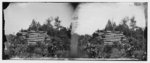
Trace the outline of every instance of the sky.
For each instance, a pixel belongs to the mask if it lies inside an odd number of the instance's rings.
[[[135,6],[134,3],[84,3],[80,5],[79,4],[78,15],[78,25],[75,31],[75,33],[77,33],[81,35],[87,34],[91,35],[92,34],[97,30],[99,29],[100,30],[104,29],[108,21],[108,19],[109,19],[114,22],[118,25],[120,22],[121,24],[121,20],[126,17],[133,18],[131,17],[135,16],[136,24],[137,26],[142,27],[144,28],[145,26],[145,21],[144,8],[141,4],[141,6]],[[129,21],[127,24],[129,25]]]
[[[45,23],[46,19],[50,18],[51,17],[55,17],[59,16],[60,20],[62,21],[61,25],[65,27],[69,27],[71,22],[72,17],[73,9],[69,3],[11,3],[4,11],[5,27],[5,34],[13,34],[19,32],[19,30],[23,29],[27,29],[31,23],[34,18],[36,21],[41,23],[41,24]]]
[[[31,23],[33,19],[34,19],[42,24],[46,21],[47,18],[59,16],[61,21],[62,21],[61,25],[67,27],[69,27],[71,22],[75,22],[74,27],[76,28],[73,28],[74,33],[76,33],[80,35],[88,34],[90,35],[98,29],[102,30],[103,29],[104,29],[109,19],[116,23],[118,25],[121,21],[123,18],[128,17],[130,18],[134,16],[136,21],[137,21],[137,26],[141,27],[145,27],[145,23],[144,8],[142,5],[136,6],[135,7],[134,3],[82,3],[78,5],[77,9],[73,10],[72,6],[68,3],[11,3],[8,7],[8,8],[4,10],[5,28],[5,34],[10,34],[15,33],[22,29],[27,29]],[[74,17],[79,17],[76,19],[71,19]],[[128,24],[129,26],[129,23]]]

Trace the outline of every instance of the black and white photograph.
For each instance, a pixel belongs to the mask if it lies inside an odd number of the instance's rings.
[[[147,33],[148,21],[148,2],[45,2],[16,2],[8,2],[3,1],[2,4],[2,56],[2,60],[53,60],[58,61],[56,60],[67,61],[105,61],[147,61],[148,57],[148,50],[147,37],[148,31]]]

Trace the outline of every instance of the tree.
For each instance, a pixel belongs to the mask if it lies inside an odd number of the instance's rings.
[[[111,21],[109,19],[108,22],[105,28],[105,30],[113,31],[111,30],[113,30],[113,25]]]
[[[130,20],[128,19],[130,18],[126,17],[122,19],[122,26],[126,29],[128,29],[129,28],[127,24],[127,22]]]
[[[126,17],[122,19],[122,24],[125,25],[126,25],[129,20],[129,17]]]
[[[119,31],[123,32],[123,34],[127,36],[131,36],[131,34],[129,28],[127,24],[128,20],[129,20],[128,17],[126,17],[122,19],[122,23],[117,26],[116,25],[115,31]]]
[[[61,20],[60,22],[59,17],[56,17],[55,19],[55,23],[53,24],[57,27],[55,28],[58,29],[61,27],[60,24]]]
[[[136,26],[136,24],[135,17],[133,17],[129,20],[131,21],[130,25],[132,30],[134,30]]]
[[[115,31],[116,25],[115,21],[112,25],[113,27],[113,31]]]
[[[51,23],[53,18],[51,16],[51,20],[49,17],[46,21],[46,24],[48,27],[52,27],[52,24]]]
[[[33,19],[31,24],[28,29],[29,30],[33,30],[37,31],[38,30],[37,23],[34,19]]]
[[[40,30],[38,29],[42,26],[41,25],[38,21],[37,26],[37,30]]]

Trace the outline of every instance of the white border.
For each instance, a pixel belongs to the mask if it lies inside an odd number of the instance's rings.
[[[100,63],[98,62],[106,63],[115,63],[113,62],[117,63],[121,63],[119,62],[124,63],[142,63],[140,62],[145,63],[150,63],[150,55],[148,52],[148,57],[147,59],[149,60],[145,61],[73,61],[75,60],[71,61],[59,60],[58,61],[54,60],[2,60],[2,36],[1,34],[0,37],[1,41],[0,44],[0,48],[1,46],[0,50],[0,54],[1,52],[0,57],[0,63],[34,63],[32,62],[37,63],[63,63],[61,62],[65,63],[69,63],[67,62],[72,63],[72,62],[75,63],[80,63],[78,62],[85,63],[90,63],[88,62],[92,63],[90,62],[94,63]],[[148,2],[148,22],[150,17],[149,15],[150,11],[149,12],[150,8],[149,6],[150,6],[149,2],[150,2],[149,0],[0,0],[1,4],[0,2],[1,5],[0,6],[1,13],[0,11],[1,16],[0,20],[1,19],[0,25],[2,25],[2,6],[2,2]],[[148,43],[148,48],[147,46],[148,50],[148,51],[149,53],[150,51],[150,44],[148,39],[147,43]],[[150,28],[149,29],[150,26],[149,21],[148,23],[148,31]],[[2,26],[0,28],[2,31]],[[2,32],[1,30],[0,33],[2,34]],[[150,39],[149,37],[147,38]],[[148,35],[149,36],[149,32]]]

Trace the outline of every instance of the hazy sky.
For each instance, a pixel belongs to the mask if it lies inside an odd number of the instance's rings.
[[[118,25],[121,21],[122,19],[126,17],[126,16],[130,18],[134,16],[135,16],[135,20],[137,21],[137,26],[144,27],[145,27],[145,23],[144,8],[143,6],[135,6],[134,3],[84,3],[80,4],[76,10],[74,11],[70,4],[68,3],[11,3],[8,8],[4,10],[5,20],[5,33],[7,34],[14,33],[18,32],[21,28],[25,29],[28,28],[31,23],[32,19],[34,19],[42,24],[46,21],[46,19],[50,17],[54,17],[59,16],[61,21],[62,21],[61,25],[68,27],[73,20],[72,19],[73,16],[77,16],[79,18],[76,20],[78,25],[75,27],[77,27],[74,31],[75,33],[82,34],[91,34],[97,30],[98,29],[104,29],[108,21],[108,19],[113,20]]]
[[[117,26],[121,21],[122,19],[126,17],[126,16],[130,18],[134,16],[135,16],[135,20],[137,21],[137,26],[144,27],[145,27],[145,22],[144,7],[142,6],[135,6],[134,3],[84,3],[79,6],[78,15],[78,24],[77,28],[75,32],[81,34],[91,34],[97,30],[98,29],[104,29],[108,21],[108,19],[113,20],[111,21],[116,22]]]
[[[7,7],[8,8],[4,10],[4,12],[5,18],[4,16],[5,22],[5,33],[7,34],[14,33],[18,32],[21,28],[26,29],[28,28],[32,21],[34,19],[42,24],[45,23],[46,19],[48,19],[50,17],[55,17],[59,16],[61,21],[63,22],[60,24],[66,27],[68,27],[69,26],[71,22],[71,18],[72,16],[73,10],[70,4],[66,3],[12,3]]]

